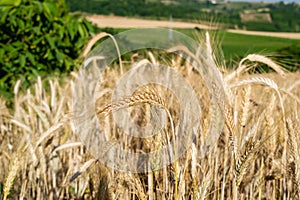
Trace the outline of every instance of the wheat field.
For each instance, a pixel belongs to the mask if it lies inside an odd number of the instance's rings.
[[[221,105],[224,116],[224,126],[216,143],[208,153],[202,155],[202,145],[207,135],[200,134],[181,157],[169,165],[146,173],[119,172],[108,167],[92,155],[88,148],[82,143],[72,124],[72,106],[74,87],[78,73],[73,71],[65,80],[54,79],[43,80],[39,77],[30,90],[22,90],[22,82],[17,82],[14,88],[14,99],[11,107],[7,107],[4,100],[0,99],[0,197],[4,199],[201,199],[299,199],[300,185],[300,147],[300,122],[300,74],[287,72],[280,64],[265,56],[254,54],[248,55],[238,63],[235,70],[228,70],[214,54],[209,44],[207,50],[218,67],[225,96],[214,96]],[[200,131],[205,133],[214,122],[213,114],[209,109],[209,93],[204,81],[197,71],[177,56],[162,58],[157,54],[149,50],[141,60],[139,56],[124,64],[124,69],[114,66],[106,69],[97,89],[101,92],[96,103],[98,121],[110,140],[123,141],[122,145],[130,150],[148,152],[168,143],[178,136],[173,132],[179,122],[179,103],[171,92],[155,84],[140,89],[127,98],[116,102],[110,102],[112,91],[123,72],[143,62],[168,64],[185,78],[192,87],[201,106],[202,115],[199,121]],[[149,119],[149,109],[154,106],[160,107],[170,115],[164,130],[151,138],[138,139],[129,137],[116,127],[112,118],[114,113],[123,109],[128,109],[134,122],[140,125],[146,124]],[[252,73],[253,69],[263,64],[267,66],[274,72],[270,73]],[[191,55],[195,60],[197,55]]]

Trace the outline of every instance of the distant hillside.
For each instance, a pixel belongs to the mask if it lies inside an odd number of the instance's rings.
[[[169,19],[170,15],[175,20],[193,21],[194,20],[212,20],[225,24],[229,28],[233,28],[250,30],[288,32],[300,32],[300,17],[299,19],[300,8],[299,4],[292,3],[288,4],[282,3],[260,3],[238,2],[226,2],[222,0],[66,0],[69,6],[71,11],[81,11],[91,13],[107,15],[113,14],[119,16],[124,16],[148,18],[161,19]]]

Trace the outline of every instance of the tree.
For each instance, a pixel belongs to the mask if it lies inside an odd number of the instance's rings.
[[[46,0],[36,1],[38,0],[2,0],[0,4],[0,91],[1,96],[7,96],[16,80],[23,79],[23,85],[29,85],[32,79],[34,79],[37,75],[41,76],[45,76],[56,72],[61,73],[72,71],[75,66],[75,59],[79,56],[84,45],[93,32],[93,28],[91,24],[84,19],[69,14],[66,5],[64,1]]]

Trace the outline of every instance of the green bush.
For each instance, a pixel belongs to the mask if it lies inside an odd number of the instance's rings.
[[[22,84],[26,86],[37,76],[47,76],[55,73],[60,74],[74,70],[76,59],[80,54],[87,40],[93,32],[93,27],[89,22],[76,16],[69,14],[65,2],[60,0],[43,0],[39,1],[35,0],[2,0],[0,3],[0,92],[1,96],[9,96],[12,87],[17,79],[23,79]]]

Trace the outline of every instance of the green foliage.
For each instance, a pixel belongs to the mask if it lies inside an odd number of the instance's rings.
[[[199,11],[201,8],[205,8],[208,6],[205,4],[195,6],[195,2],[185,2],[184,4],[180,3],[172,4],[165,4],[158,1],[134,0],[73,0],[67,0],[67,2],[70,7],[71,11],[82,11],[92,13],[105,14],[103,15],[113,14],[121,16],[139,16],[146,17],[148,16],[158,18],[168,18],[172,14],[176,18],[182,18],[195,19],[195,16],[199,16]]]
[[[3,193],[3,183],[0,182],[0,197]]]
[[[276,52],[280,55],[278,59],[278,60],[282,60],[283,59],[288,61],[288,62],[292,64],[290,66],[289,64],[287,68],[291,71],[295,71],[300,70],[300,44],[298,43],[299,44],[294,44],[290,46],[283,48],[280,49]]]
[[[73,70],[75,66],[75,61],[81,53],[83,47],[93,31],[93,28],[89,22],[73,15],[68,15],[68,10],[64,1],[46,0],[39,1],[31,0],[21,0],[17,1],[11,0],[5,0],[0,3],[0,89],[2,96],[6,96],[10,94],[11,86],[19,79],[23,80],[22,84],[29,85],[32,79],[34,79],[37,75],[42,76],[47,76],[54,73],[61,74]]]
[[[297,4],[288,4],[286,5],[281,2],[282,3],[271,5],[269,5],[271,12],[270,12],[275,26],[279,31],[284,30],[290,30],[291,27],[294,27],[294,31],[300,32],[300,20],[299,16],[300,10],[300,6]]]
[[[278,30],[275,25],[275,24],[267,22],[261,21],[263,22],[249,22],[243,23],[243,25],[241,26],[247,27],[248,30],[253,30],[266,31],[270,31],[274,32],[278,31]]]

